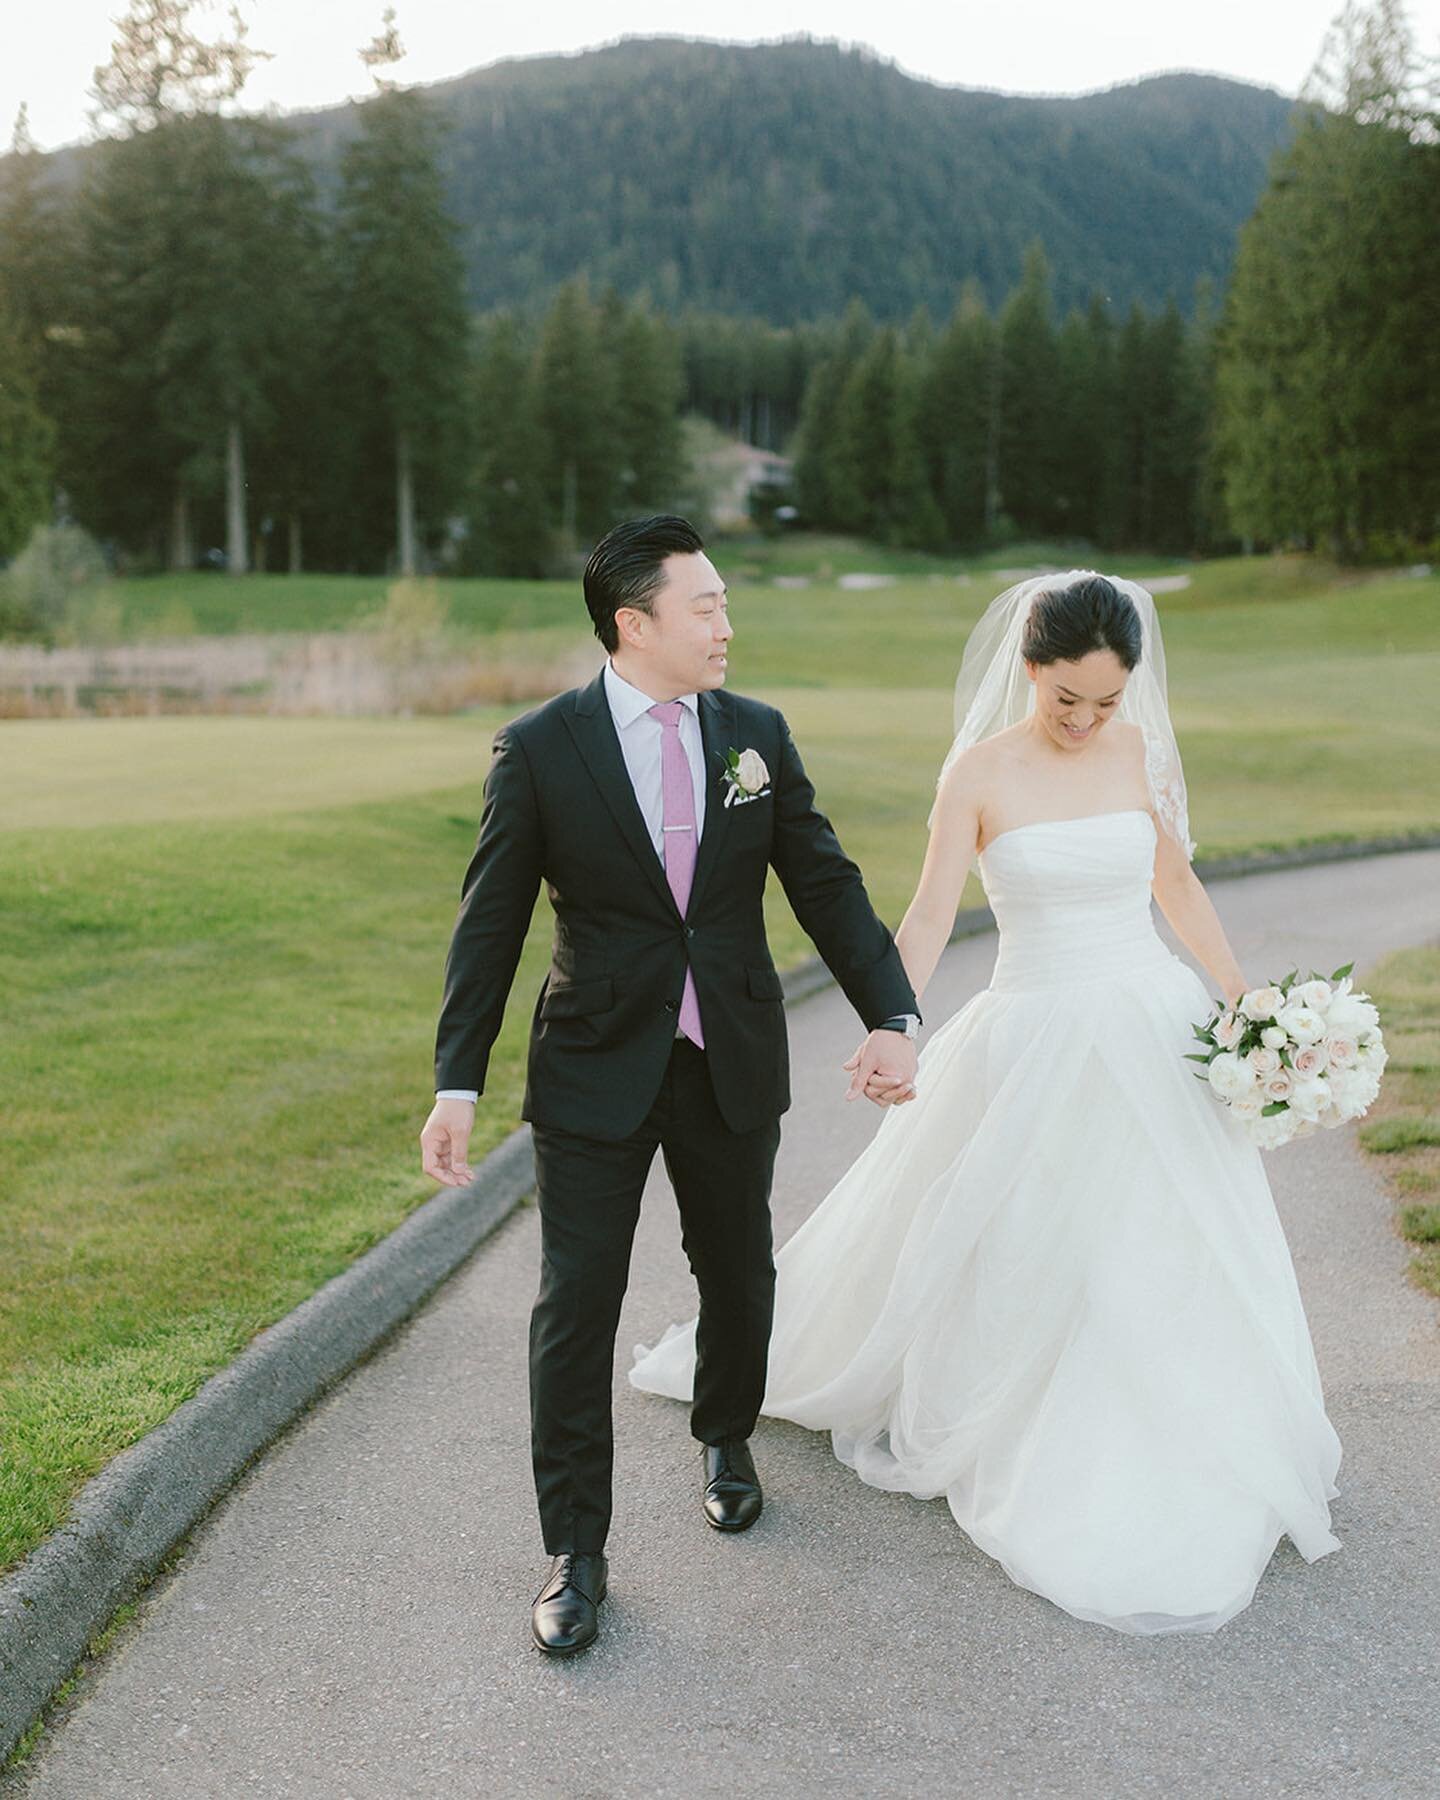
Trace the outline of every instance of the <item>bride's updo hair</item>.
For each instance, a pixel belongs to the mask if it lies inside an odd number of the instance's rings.
[[[1021,647],[1022,658],[1029,663],[1045,665],[1061,661],[1077,661],[1095,650],[1111,650],[1129,672],[1134,670],[1141,658],[1143,630],[1135,605],[1101,574],[1081,578],[1068,586],[1037,595],[1026,620]]]

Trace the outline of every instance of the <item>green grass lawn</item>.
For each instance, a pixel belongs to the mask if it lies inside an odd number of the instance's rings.
[[[418,1172],[417,1134],[428,1106],[433,1019],[458,883],[473,840],[491,731],[503,710],[452,718],[365,720],[191,718],[0,723],[0,979],[5,997],[0,1073],[7,1118],[0,1158],[0,1226],[7,1258],[0,1294],[0,1568],[56,1526],[78,1484],[169,1412],[254,1335],[386,1233],[431,1191]],[[1440,748],[1440,580],[1349,581],[1296,560],[1198,568],[1191,589],[1162,597],[1175,710],[1191,783],[1193,830],[1207,852],[1440,826],[1433,773]],[[951,567],[902,570],[894,587],[858,592],[820,581],[802,590],[735,578],[732,684],[784,706],[822,796],[885,917],[897,922],[918,873],[934,776],[951,736],[951,688],[966,630],[1001,582]],[[542,899],[480,1115],[478,1151],[500,1141],[516,1119],[529,1008],[545,965],[549,910]],[[584,641],[577,589],[468,584],[452,614]],[[306,628],[374,607],[384,583],[314,577]],[[258,577],[234,622],[272,625],[289,578]],[[777,957],[793,963],[809,948],[777,893],[769,907]],[[168,578],[135,585],[126,605],[162,617]],[[239,610],[253,585],[207,576],[190,582]],[[878,551],[854,566],[887,567]]]
[[[1417,1284],[1440,1297],[1440,945],[1398,952],[1383,960],[1365,984],[1379,1008],[1390,1056],[1380,1096],[1359,1130],[1360,1145],[1374,1156],[1396,1198],[1398,1230],[1415,1247],[1410,1270]]]
[[[184,636],[196,633],[326,631],[355,626],[382,609],[390,582],[383,576],[252,574],[234,580],[219,572],[192,572],[112,581],[104,593],[114,603],[124,636]],[[961,558],[895,550],[844,537],[810,534],[773,540],[757,536],[719,538],[709,546],[712,558],[733,590],[803,575],[821,584],[855,572],[883,573],[913,582],[952,582],[957,574],[972,575],[993,592],[1002,584],[989,580],[994,569],[1083,563],[1095,553],[1049,544],[1022,544],[985,555]],[[474,636],[516,630],[585,628],[578,582],[447,579],[442,583],[455,627]],[[1106,560],[1106,567],[1128,575],[1173,571],[1189,566],[1164,556],[1124,555]]]

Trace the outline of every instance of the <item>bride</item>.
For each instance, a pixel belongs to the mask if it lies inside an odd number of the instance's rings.
[[[1338,1547],[1328,1515],[1341,1450],[1328,1418],[1295,1276],[1258,1151],[1182,1058],[1211,1006],[1203,982],[1155,933],[1150,895],[1229,1003],[1246,987],[1218,917],[1191,867],[1185,783],[1168,712],[1161,636],[1151,595],[1128,581],[1078,571],[1023,581],[997,598],[970,637],[956,689],[957,736],[941,773],[922,876],[896,939],[915,993],[922,994],[946,943],[973,859],[1000,927],[992,982],[935,1031],[873,1140],[777,1256],[776,1312],[764,1412],[831,1433],[836,1455],[873,1486],[944,1499],[961,1528],[1015,1580],[1080,1618],[1135,1633],[1214,1630],[1246,1607],[1282,1533],[1311,1561]],[[689,1399],[695,1359],[693,1320],[638,1355],[630,1380],[647,1391]]]

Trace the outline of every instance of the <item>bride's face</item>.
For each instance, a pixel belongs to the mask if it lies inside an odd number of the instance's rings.
[[[1059,661],[1047,664],[1025,663],[1027,674],[1035,686],[1035,720],[1040,729],[1057,747],[1072,753],[1092,744],[1119,707],[1129,672],[1112,650],[1096,650],[1075,661]]]

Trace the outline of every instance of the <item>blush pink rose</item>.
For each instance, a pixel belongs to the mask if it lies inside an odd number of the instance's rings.
[[[1231,1050],[1238,1044],[1246,1028],[1245,1022],[1232,1012],[1223,1013],[1215,1025],[1213,1034],[1216,1042],[1223,1050]]]
[[[1290,1070],[1282,1066],[1262,1082],[1262,1089],[1267,1102],[1288,1101],[1294,1090],[1295,1082]]]
[[[1308,1080],[1320,1075],[1328,1065],[1328,1054],[1322,1043],[1303,1045],[1294,1051],[1291,1058],[1292,1067],[1296,1076]]]

